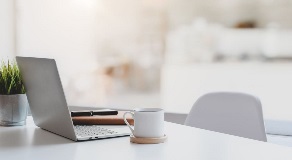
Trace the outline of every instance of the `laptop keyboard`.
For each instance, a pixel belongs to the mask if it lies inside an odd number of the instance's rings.
[[[86,126],[81,125],[78,125],[74,126],[74,129],[77,136],[86,137],[91,137],[101,135],[110,135],[118,133],[114,131],[109,129],[93,125],[84,125]]]

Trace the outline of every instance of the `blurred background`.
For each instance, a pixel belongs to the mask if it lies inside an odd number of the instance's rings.
[[[169,112],[182,113],[188,113],[196,99],[204,93],[215,91],[236,91],[250,93],[261,98],[265,119],[292,119],[292,18],[292,0],[0,0],[0,52],[1,58],[5,59],[17,56],[28,56],[54,58],[57,62],[68,103],[76,105],[131,109],[138,107],[160,107]]]

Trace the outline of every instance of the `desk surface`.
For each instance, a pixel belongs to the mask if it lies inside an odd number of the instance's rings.
[[[273,160],[277,159],[286,160],[292,160],[292,148],[277,145],[224,134],[204,130],[166,122],[166,133],[168,136],[168,141],[162,144],[149,144],[145,145],[137,144],[133,144],[129,142],[129,137],[116,138],[83,142],[74,142],[38,128],[32,122],[31,116],[29,117],[27,126],[17,127],[0,127],[0,159],[19,160],[50,160],[55,159],[70,160],[103,159],[125,159],[130,160],[134,159],[139,160],[149,159],[154,160],[190,159],[203,160],[228,160],[251,159],[260,160],[258,159]]]

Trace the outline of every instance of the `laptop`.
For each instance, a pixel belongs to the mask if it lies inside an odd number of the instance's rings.
[[[56,63],[54,59],[39,58],[25,57],[15,57],[20,70],[25,88],[33,119],[35,124],[39,127],[43,129],[56,134],[75,141],[80,141],[98,139],[110,138],[117,137],[126,136],[130,135],[130,130],[125,126],[118,128],[109,128],[99,125],[86,125],[82,126],[73,124],[68,105],[67,104],[62,85],[59,75]]]

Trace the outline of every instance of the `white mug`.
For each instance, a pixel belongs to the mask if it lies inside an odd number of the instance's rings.
[[[155,138],[156,138],[165,136],[164,135],[164,113],[163,109],[157,108],[142,108],[138,109],[134,109],[133,112],[125,112],[123,117],[125,122],[130,129],[132,133],[135,137]],[[126,116],[127,114],[131,114],[134,120],[134,128],[132,128],[128,122],[127,123]]]

